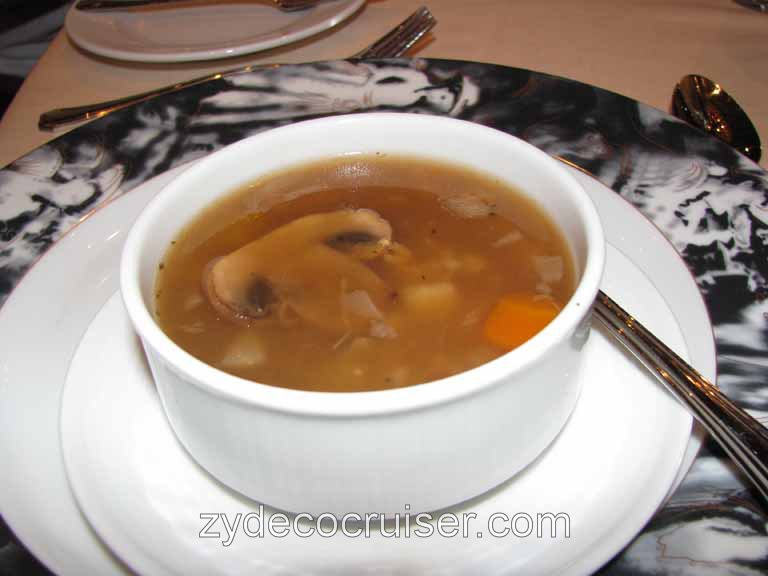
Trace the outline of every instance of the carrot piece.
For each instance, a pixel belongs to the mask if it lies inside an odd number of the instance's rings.
[[[507,350],[511,350],[525,342],[546,326],[559,313],[559,307],[551,298],[534,300],[534,294],[516,293],[503,296],[495,306],[485,321],[484,330],[485,337],[493,344]]]

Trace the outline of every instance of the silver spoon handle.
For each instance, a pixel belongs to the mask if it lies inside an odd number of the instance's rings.
[[[767,502],[768,500],[768,430],[753,417],[730,401],[724,394],[650,332],[612,299],[600,290],[594,305],[594,314],[620,342],[652,372],[694,416],[742,470]]]
[[[249,66],[196,78],[145,92],[107,101],[79,106],[55,109],[46,112],[40,115],[38,125],[40,130],[52,130],[60,125],[99,118],[119,109],[162,95],[172,93],[194,85],[225,77],[275,65],[264,65],[260,66]],[[397,57],[405,53],[436,24],[436,20],[426,7],[421,7],[388,33],[360,52],[351,57],[355,59]]]

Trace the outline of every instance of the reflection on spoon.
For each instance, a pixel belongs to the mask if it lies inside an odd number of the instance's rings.
[[[734,0],[734,2],[748,8],[762,12],[768,13],[768,0]]]
[[[716,83],[701,75],[687,75],[680,80],[673,93],[673,115],[707,132],[732,146],[757,163],[761,156],[761,144],[757,132],[749,118],[737,103]]]

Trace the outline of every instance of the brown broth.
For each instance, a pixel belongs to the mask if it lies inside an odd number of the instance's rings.
[[[269,175],[213,204],[188,225],[167,251],[157,275],[155,313],[161,327],[180,347],[205,362],[226,372],[265,384],[296,389],[339,392],[381,390],[432,381],[473,368],[505,353],[548,322],[549,313],[529,315],[525,306],[560,309],[572,295],[575,283],[570,253],[559,231],[539,207],[509,186],[467,168],[411,157],[357,155],[305,165]],[[345,208],[369,208],[391,223],[393,245],[381,256],[362,262],[385,282],[392,296],[380,319],[370,321],[364,330],[333,331],[306,321],[286,304],[263,319],[236,322],[222,316],[207,300],[202,280],[210,263],[302,216]],[[339,277],[339,292],[346,298],[344,279]],[[515,305],[524,306],[518,322]]]

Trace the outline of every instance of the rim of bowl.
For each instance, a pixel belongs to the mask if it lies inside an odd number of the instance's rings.
[[[359,417],[411,411],[456,401],[487,388],[502,383],[505,378],[519,371],[548,353],[589,313],[601,281],[605,258],[605,244],[601,221],[593,202],[579,182],[556,160],[532,145],[508,133],[473,122],[446,117],[403,113],[359,113],[303,121],[265,131],[231,144],[209,155],[172,180],[145,207],[130,230],[123,249],[120,268],[120,284],[123,301],[135,330],[173,369],[184,376],[186,383],[238,402],[284,413],[340,417]],[[459,129],[486,132],[486,137],[503,138],[507,143],[545,164],[562,190],[576,199],[575,207],[584,226],[587,246],[584,269],[576,288],[565,306],[547,326],[521,345],[484,364],[445,378],[399,388],[373,391],[331,392],[289,389],[245,379],[220,370],[193,356],[171,340],[159,326],[144,300],[139,283],[140,256],[156,213],[177,199],[187,181],[196,179],[216,165],[222,157],[251,146],[253,141],[269,138],[273,133],[322,129],[323,124],[389,122],[396,121],[411,123],[452,123]]]

